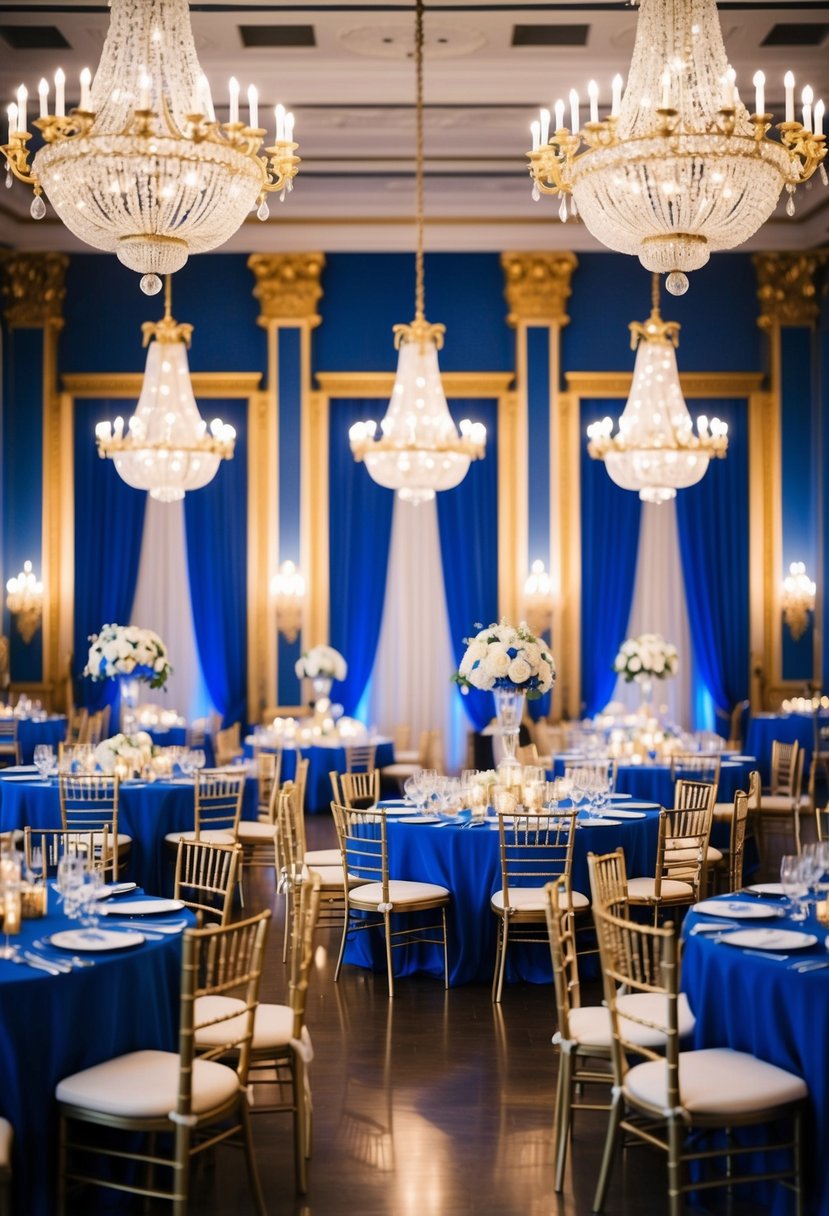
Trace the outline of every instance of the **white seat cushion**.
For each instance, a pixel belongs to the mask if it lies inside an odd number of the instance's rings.
[[[582,1046],[587,1045],[605,1049],[610,1049],[612,1038],[610,1013],[606,1006],[590,1006],[571,1010],[569,1024],[571,1039]],[[634,993],[617,998],[617,1005],[620,1012],[627,1010],[633,1015],[656,1021],[664,1019],[666,1015],[663,1004],[664,998],[658,994]],[[643,1026],[624,1017],[620,1027],[624,1036],[632,1042],[643,1046],[664,1047],[665,1037],[661,1032]],[[678,1025],[680,1038],[688,1038],[694,1029],[695,1019],[684,994],[679,995],[677,1007]],[[552,1042],[561,1041],[556,1034]]]
[[[808,1088],[802,1079],[778,1067],[762,1061],[751,1055],[725,1048],[715,1048],[680,1053],[680,1100],[683,1107],[693,1114],[715,1114],[723,1117],[744,1115],[784,1105],[808,1097]],[[661,1061],[649,1061],[634,1067],[626,1074],[624,1088],[627,1095],[661,1110],[666,1108],[666,1065]]]
[[[449,889],[436,884],[401,880],[389,880],[389,900],[396,908],[425,900],[448,899],[450,895]],[[378,882],[361,885],[353,895],[361,904],[374,905],[383,902],[383,884]]]
[[[304,865],[302,871],[302,881],[312,881],[314,875],[319,876],[322,889],[333,887],[343,890],[343,869],[341,863],[330,866],[315,866],[311,867]]]
[[[335,866],[340,867],[341,873],[342,861],[341,854],[338,848],[331,849],[311,851],[305,853],[303,859],[305,865],[316,868],[320,866]]]
[[[544,913],[549,900],[543,887],[509,887],[509,905],[521,911],[537,911]],[[575,890],[571,892],[572,903],[574,910],[583,910],[590,906],[588,897]],[[504,889],[500,889],[491,896],[491,907],[495,910],[500,912],[504,911]],[[564,907],[565,901],[560,895],[559,900],[560,906]]]
[[[392,765],[384,767],[380,771],[381,778],[387,778],[400,781],[414,774],[421,766],[416,762],[410,763],[396,763]]]
[[[107,1114],[138,1118],[158,1118],[176,1110],[179,1078],[179,1054],[145,1049],[120,1056],[65,1078],[57,1085],[56,1098],[60,1102]],[[196,1058],[193,1062],[193,1095],[192,1106],[194,1113],[203,1113],[228,1101],[238,1092],[238,1079],[234,1070],[222,1064]]]
[[[212,843],[232,844],[236,842],[232,833],[226,830],[214,829],[201,830],[198,838],[202,841]],[[195,840],[196,836],[195,830],[167,833],[165,840],[176,845],[180,839]]]
[[[253,821],[240,821],[237,836],[238,841],[242,843],[268,843],[276,839],[276,826],[267,822]]]
[[[632,900],[650,900],[654,899],[655,882],[654,878],[641,878],[628,879],[628,898]],[[681,899],[687,897],[692,898],[694,894],[693,888],[690,884],[676,880],[664,879],[661,884],[661,897],[669,899]]]
[[[293,1035],[293,1012],[289,1006],[260,1003],[254,1016],[254,1031],[252,1045],[255,1050],[274,1050],[288,1045]],[[212,1026],[202,1026],[196,1031],[195,1040],[199,1048],[219,1047],[245,1032],[244,1019],[240,1017],[217,1023]],[[197,1022],[207,1021],[235,1008],[244,1010],[244,1002],[235,998],[216,996],[197,997],[193,1015]]]
[[[719,803],[714,804],[713,816],[715,820],[724,821],[728,821],[732,820],[734,807],[732,802],[727,802]]]
[[[131,836],[119,832],[117,836],[117,848],[122,849],[132,845],[133,839]],[[93,833],[93,846],[97,848],[101,848],[103,841],[103,833]],[[113,840],[111,832],[107,834],[108,845],[112,846]]]
[[[0,1118],[0,1169],[9,1169],[11,1165],[12,1148],[13,1140],[13,1131],[12,1126],[5,1118]]]
[[[778,813],[782,814],[787,813],[793,813],[795,801],[792,795],[777,795],[763,794],[761,801],[761,810],[765,812]]]

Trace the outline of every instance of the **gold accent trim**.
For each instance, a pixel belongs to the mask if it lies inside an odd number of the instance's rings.
[[[0,256],[2,271],[2,293],[5,300],[4,315],[9,328],[39,328],[59,330],[63,328],[63,305],[66,293],[65,274],[70,259],[65,255],[57,253],[5,253]]]
[[[61,375],[61,381],[64,391],[75,397],[82,397],[87,399],[117,397],[129,398],[138,400],[145,375],[141,373],[74,373]],[[236,398],[247,398],[260,390],[262,379],[261,373],[217,372],[213,373],[191,373],[190,377],[195,396],[207,399]]]
[[[296,254],[252,254],[246,263],[257,281],[253,293],[260,304],[259,324],[265,326],[273,320],[307,322],[314,328],[322,322],[316,306],[324,293],[319,279],[325,264],[325,256],[322,252]]]
[[[776,325],[813,327],[818,320],[820,309],[815,276],[829,257],[826,253],[804,254],[774,253],[755,254],[752,259],[757,273],[760,314],[757,322],[760,328],[769,331]]]
[[[53,689],[53,704],[62,707],[67,689],[61,685],[69,665],[74,643],[74,460],[65,458],[65,453],[73,451],[72,413],[63,395],[57,393],[57,348],[60,326],[51,324],[44,329],[43,361],[43,423],[42,546],[42,577],[44,585],[43,620],[42,681]]]
[[[355,396],[355,393],[321,393],[308,391],[302,421],[302,467],[301,472],[303,533],[302,538],[302,565],[307,570],[306,583],[309,592],[303,627],[303,643],[309,646],[329,642],[330,573],[329,568],[329,410],[331,396]]]
[[[562,326],[568,325],[567,302],[572,292],[571,283],[572,274],[578,263],[576,255],[571,252],[548,252],[518,253],[504,252],[500,257],[505,279],[504,293],[509,307],[507,321],[510,326],[517,326],[520,321],[537,324],[547,323]]]
[[[679,375],[683,395],[687,398],[699,398],[718,397],[745,398],[762,388],[764,378],[762,373],[684,373]],[[572,392],[579,397],[626,399],[630,392],[633,377],[631,373],[605,372],[601,373],[581,372],[567,372],[565,378],[568,392]]]
[[[273,521],[272,509],[277,477],[272,473],[276,462],[276,401],[272,388],[273,380],[268,390],[251,396],[248,410],[247,567],[247,701],[249,720],[259,722],[264,705],[275,704],[275,633],[269,626],[269,584],[272,567]]]
[[[554,429],[557,436],[559,455],[557,493],[559,528],[557,540],[561,555],[562,587],[561,628],[557,659],[560,690],[559,711],[570,720],[580,719],[582,710],[580,657],[581,627],[581,568],[580,403],[577,393],[566,392],[559,395]]]
[[[316,379],[324,395],[330,398],[390,397],[395,381],[395,372],[317,372]],[[440,372],[446,398],[484,397],[489,398],[499,398],[506,392],[514,379],[513,372]]]
[[[527,545],[526,478],[526,399],[522,400],[519,392],[504,393],[498,400],[498,580],[499,616],[517,622],[521,617],[520,589],[523,585]]]

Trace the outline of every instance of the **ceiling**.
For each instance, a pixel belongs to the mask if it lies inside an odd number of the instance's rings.
[[[226,98],[229,76],[257,86],[265,109],[281,100],[294,110],[302,165],[293,194],[262,223],[252,216],[224,249],[241,251],[410,249],[414,239],[413,4],[367,0],[357,3],[251,3],[197,3],[190,5],[197,52],[216,99]],[[425,69],[427,250],[600,249],[580,222],[559,223],[557,199],[532,202],[524,154],[529,142],[529,124],[539,108],[596,78],[606,99],[613,74],[627,75],[638,11],[621,0],[512,4],[466,0],[427,0]],[[719,5],[726,46],[744,96],[750,96],[753,71],[762,67],[767,79],[767,108],[782,116],[782,78],[787,69],[829,101],[829,3],[776,4],[732,2]],[[33,95],[39,78],[64,67],[69,102],[82,66],[96,67],[108,26],[108,8],[103,2],[53,3],[35,0],[27,4],[0,3],[0,98],[10,102],[22,80]],[[816,177],[797,195],[797,215],[790,220],[781,208],[753,240],[751,248],[809,249],[829,242],[829,192]],[[38,224],[29,218],[30,191],[19,183],[0,193],[0,242],[20,248],[81,249],[51,212]],[[20,44],[56,37],[67,44],[60,49],[26,49]],[[792,45],[762,45],[770,37]],[[265,40],[283,45],[244,45]],[[553,39],[564,45],[535,45]]]

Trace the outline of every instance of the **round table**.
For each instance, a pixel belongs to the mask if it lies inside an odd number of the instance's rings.
[[[620,762],[617,771],[616,789],[620,792],[630,794],[633,798],[655,802],[664,807],[672,807],[674,796],[670,765],[653,763],[627,764]],[[752,758],[744,760],[722,760],[717,799],[721,802],[732,801],[737,790],[748,790],[748,776],[755,764]],[[564,776],[565,764],[578,763],[577,757],[558,755],[553,757],[553,768],[547,776]]]
[[[775,740],[786,743],[799,742],[804,753],[804,784],[808,777],[814,742],[815,723],[813,714],[782,714],[762,713],[751,716],[746,741],[746,751],[757,756],[759,769],[764,787],[770,783],[772,744]],[[819,728],[829,725],[829,714],[821,713],[818,718]]]
[[[157,782],[128,781],[121,784],[119,796],[119,832],[131,835],[133,842],[126,868],[126,875],[148,891],[163,892],[170,883],[165,881],[169,861],[165,864],[165,836],[171,832],[192,830],[194,825],[194,784],[191,778]],[[0,831],[5,832],[26,827],[61,827],[58,778],[43,779],[15,774],[4,776],[0,773]],[[258,786],[255,778],[248,777],[245,783],[242,818],[256,819]]]
[[[447,913],[450,984],[491,983],[495,956],[497,921],[489,905],[492,894],[501,887],[499,831],[493,819],[480,827],[400,822],[390,816],[388,820],[389,877],[437,883],[451,890],[452,899]],[[604,853],[622,846],[629,876],[653,874],[657,846],[659,808],[652,804],[641,819],[622,819],[617,826],[592,826],[584,816],[579,816],[573,860],[572,887],[589,896],[588,852]],[[545,946],[511,945],[507,958],[508,978],[520,978],[536,982],[549,982],[552,976],[549,949]],[[443,978],[443,958],[441,946],[417,945],[396,953],[395,975],[407,975],[420,970]],[[345,962],[385,969],[379,933],[359,933],[348,940]],[[612,818],[612,807],[605,814]]]
[[[829,1039],[824,1031],[829,1021],[829,968],[800,974],[789,967],[797,959],[828,958],[824,944],[828,931],[814,919],[797,924],[785,919],[740,921],[747,927],[772,927],[801,929],[817,935],[817,945],[793,952],[787,960],[746,954],[740,949],[714,940],[706,934],[690,935],[690,929],[702,918],[690,911],[684,925],[685,942],[682,959],[682,984],[696,1017],[694,1040],[695,1048],[728,1047],[747,1052],[805,1078],[810,1089],[810,1109],[804,1121],[806,1188],[806,1212],[829,1213],[829,1174],[822,1158],[829,1140]],[[790,1213],[791,1196],[780,1187],[769,1193],[774,1184],[758,1185],[757,1201],[770,1206],[773,1213]]]
[[[320,745],[300,748],[302,757],[310,760],[306,785],[305,808],[309,813],[318,813],[329,810],[333,795],[329,773],[333,770],[342,773],[346,771],[347,759],[345,746]],[[394,748],[392,739],[380,738],[372,741],[376,743],[375,766],[381,769],[394,763]],[[282,749],[282,761],[281,780],[293,780],[296,770],[296,748],[287,746]],[[254,735],[245,739],[245,755],[253,755],[253,745],[258,743]],[[262,743],[261,751],[275,751],[274,747]]]
[[[54,1190],[57,1159],[57,1118],[54,1096],[56,1084],[66,1076],[120,1054],[141,1048],[177,1050],[182,935],[170,935],[126,950],[94,955],[95,965],[55,976],[0,959],[0,1111],[14,1126],[13,1192],[16,1212],[23,1216],[50,1216],[56,1209]],[[48,917],[23,921],[21,933],[13,940],[24,950],[35,940],[75,925],[57,911],[57,895],[50,889]]]

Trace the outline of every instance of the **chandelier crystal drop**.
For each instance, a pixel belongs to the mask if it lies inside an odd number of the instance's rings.
[[[44,216],[43,191],[63,223],[80,240],[96,249],[116,253],[120,261],[143,276],[142,287],[148,295],[160,290],[158,277],[181,269],[190,254],[212,250],[228,240],[258,205],[261,214],[267,192],[290,190],[299,165],[293,134],[293,116],[276,106],[276,141],[263,148],[267,130],[259,126],[259,97],[253,85],[248,91],[248,122],[240,121],[238,83],[231,77],[229,122],[217,122],[210,89],[196,56],[187,0],[111,0],[111,22],[95,79],[86,68],[81,74],[80,104],[66,113],[65,78],[60,68],[55,75],[54,105],[50,114],[49,83],[41,79],[38,91],[41,117],[33,123],[43,140],[30,162],[31,132],[28,128],[28,92],[22,84],[9,111],[9,141],[0,147],[8,170],[35,190],[31,213],[36,220]]]
[[[698,417],[696,434],[681,390],[675,352],[680,326],[675,322],[663,322],[659,311],[658,276],[653,275],[652,313],[645,323],[631,322],[631,347],[637,351],[631,392],[614,435],[612,418],[607,417],[588,426],[588,453],[593,459],[604,460],[609,477],[623,489],[637,491],[642,501],[660,504],[673,499],[677,491],[698,483],[704,476],[711,458],[724,458],[727,450],[727,425],[716,418]]]
[[[151,497],[162,502],[179,501],[189,491],[201,488],[213,480],[222,459],[232,459],[236,435],[234,428],[217,418],[212,421],[209,430],[199,414],[190,379],[187,352],[192,332],[192,325],[178,324],[171,316],[171,289],[168,275],[164,318],[158,323],[148,322],[143,325],[144,345],[149,347],[143,384],[136,410],[125,431],[123,417],[96,425],[96,439],[99,455],[113,460],[117,472],[126,483],[136,489],[148,491]]]
[[[562,195],[561,219],[567,219],[566,196],[591,233],[608,248],[637,256],[648,271],[668,274],[668,291],[679,296],[688,288],[687,274],[705,265],[713,251],[735,248],[752,236],[774,211],[784,186],[788,192],[787,214],[794,214],[794,190],[819,168],[825,184],[824,102],[813,105],[813,90],[807,85],[802,94],[802,123],[795,120],[793,75],[786,73],[786,119],[772,128],[773,116],[765,111],[765,77],[761,71],[754,74],[755,112],[750,114],[740,98],[734,70],[728,65],[715,0],[641,0],[634,51],[623,97],[621,76],[614,77],[609,116],[599,119],[599,88],[592,80],[588,86],[589,122],[580,127],[581,100],[575,89],[569,94],[570,126],[565,126],[565,103],[559,100],[532,125],[533,149],[529,154],[534,199],[542,193]]]
[[[415,34],[416,94],[416,296],[415,319],[409,324],[394,325],[395,346],[399,353],[397,373],[391,398],[378,435],[376,421],[355,422],[348,435],[355,460],[364,462],[372,479],[383,487],[396,490],[399,498],[415,505],[433,499],[436,492],[453,488],[463,480],[472,461],[485,456],[486,428],[465,418],[460,425],[460,434],[450,414],[440,376],[438,352],[442,348],[445,325],[428,323],[424,315],[423,197],[423,0],[417,0]]]

